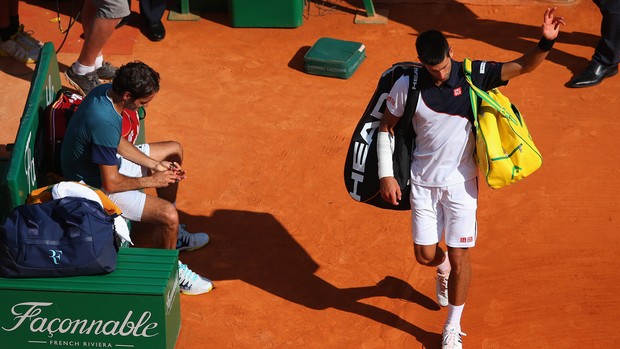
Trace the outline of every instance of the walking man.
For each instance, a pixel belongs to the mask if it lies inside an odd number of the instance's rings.
[[[377,141],[377,148],[379,164],[380,190],[382,198],[395,206],[401,200],[410,200],[412,209],[412,231],[415,256],[418,263],[437,268],[437,297],[439,305],[448,307],[448,317],[444,325],[442,349],[462,348],[462,333],[460,322],[471,278],[470,248],[474,247],[477,235],[476,213],[478,192],[477,169],[474,157],[475,144],[472,123],[472,110],[469,94],[469,87],[463,71],[462,62],[453,61],[453,52],[444,35],[440,31],[432,30],[420,34],[416,42],[418,57],[424,68],[420,73],[417,86],[420,92],[412,123],[416,135],[410,171],[411,175],[411,198],[403,198],[398,184],[394,177],[392,160],[394,127],[404,112],[409,88],[409,76],[405,75],[396,81],[387,98],[387,107],[381,120]],[[510,79],[531,71],[544,61],[558,35],[560,25],[564,23],[563,17],[555,17],[556,8],[545,10],[542,28],[542,37],[536,46],[520,57],[510,62],[472,61],[472,79],[474,84],[484,90],[506,85]],[[444,236],[447,253],[438,245]]]

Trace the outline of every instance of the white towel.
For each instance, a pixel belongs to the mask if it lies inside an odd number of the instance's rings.
[[[52,187],[52,195],[53,199],[58,199],[69,196],[74,197],[79,197],[94,201],[100,204],[103,209],[103,205],[98,195],[93,190],[86,186],[75,182],[60,182]],[[133,245],[127,224],[122,216],[117,216],[114,220],[115,230],[117,234],[124,240]]]

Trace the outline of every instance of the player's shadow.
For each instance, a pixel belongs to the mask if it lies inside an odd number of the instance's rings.
[[[387,276],[375,284],[350,288],[338,288],[315,274],[319,266],[305,250],[271,214],[266,213],[230,210],[218,210],[211,217],[197,216],[189,216],[180,211],[181,219],[192,230],[203,230],[208,232],[211,238],[208,248],[182,254],[183,262],[191,266],[192,270],[213,280],[241,280],[288,301],[316,310],[332,308],[359,315],[405,332],[413,336],[427,348],[435,348],[441,340],[439,334],[428,332],[389,311],[359,301],[371,297],[387,297],[406,300],[433,311],[439,310],[439,306],[433,300],[419,292],[403,280],[391,276]]]
[[[34,71],[35,64],[27,64],[19,62],[14,59],[10,57],[0,57],[0,72],[19,78],[26,81],[31,81]]]
[[[31,82],[35,70],[36,64],[27,64],[19,62],[14,59],[10,57],[0,57],[0,72],[19,78],[25,81]],[[57,68],[62,72],[68,68],[65,64],[59,63]]]
[[[427,30],[434,29],[442,31],[450,40],[467,39],[479,41],[504,50],[515,52],[515,58],[533,48],[541,36],[540,26],[523,24],[497,19],[482,19],[471,10],[469,5],[456,1],[438,1],[432,4],[405,4],[401,3],[383,4],[379,3],[375,4],[376,9],[385,8],[389,10],[388,21],[396,22],[407,25],[416,31],[413,35]],[[546,58],[554,63],[567,67],[573,74],[578,73],[588,64],[590,57],[576,56],[560,49],[557,44]],[[556,42],[566,44],[590,46],[594,48],[600,38],[599,36],[577,31],[579,28],[570,28],[570,32],[564,31],[568,26],[562,26]],[[455,52],[456,57],[468,56],[473,59],[494,60],[493,55],[483,52]],[[352,6],[357,7],[365,14],[365,8],[359,0],[331,0],[335,4],[343,1]],[[542,20],[544,7],[537,7],[531,15]],[[309,0],[315,3],[331,3],[325,0]],[[563,15],[563,7],[558,5],[558,15]],[[412,44],[411,55],[415,58],[415,48]],[[423,9],[426,13],[416,13],[418,9]],[[571,18],[566,18],[569,23]]]

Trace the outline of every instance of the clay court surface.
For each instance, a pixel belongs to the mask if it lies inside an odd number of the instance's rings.
[[[448,35],[457,60],[467,57],[508,61],[532,47],[539,38],[543,10],[554,2],[520,1],[376,1],[376,7],[390,9],[387,25],[354,25],[355,10],[363,7],[362,1],[311,2],[301,26],[294,29],[232,28],[228,13],[206,13],[196,22],[165,22],[168,37],[157,44],[147,40],[133,23],[118,30],[104,51],[108,60],[117,65],[139,59],[151,65],[162,74],[162,90],[148,109],[147,141],[175,139],[184,144],[188,178],[181,187],[178,203],[183,222],[192,230],[209,232],[211,243],[201,250],[181,254],[181,259],[195,271],[212,279],[216,287],[209,295],[181,297],[182,325],[176,348],[438,348],[446,309],[440,309],[434,299],[434,271],[414,263],[409,213],[382,210],[352,201],[344,187],[342,172],[349,140],[382,71],[394,62],[415,59],[414,43],[418,33],[435,27]],[[567,23],[547,61],[532,73],[515,79],[503,90],[520,108],[544,157],[543,168],[521,183],[495,191],[481,184],[478,244],[472,251],[474,277],[463,318],[464,343],[467,348],[617,348],[620,284],[618,280],[620,164],[619,145],[620,77],[609,78],[595,88],[567,89],[563,84],[587,65],[599,33],[600,15],[591,0],[555,1]],[[349,80],[307,75],[303,69],[303,55],[316,40],[325,36],[365,43],[368,57]],[[0,143],[13,143],[34,66],[20,65],[7,58],[0,58]],[[21,20],[41,41],[53,41],[57,48],[63,37],[49,20],[55,16],[54,0],[29,0],[21,3]],[[61,72],[75,60],[80,47],[80,25],[74,27],[58,56]],[[149,246],[148,227],[138,227],[134,238],[143,246]],[[60,3],[71,11],[70,1]]]

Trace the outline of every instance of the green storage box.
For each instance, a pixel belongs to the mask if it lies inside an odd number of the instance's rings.
[[[57,278],[14,279],[0,278],[0,347],[10,349],[37,349],[82,347],[171,349],[175,347],[180,328],[180,302],[178,280],[178,250],[131,248],[121,248],[118,255],[117,268],[114,272],[106,275]]]
[[[304,0],[229,0],[229,10],[233,27],[285,27],[292,28],[300,26],[303,21],[303,10]]]
[[[366,57],[365,46],[361,43],[330,38],[325,37],[318,40],[304,56],[306,72],[311,74],[336,77],[348,79],[354,73]]]

